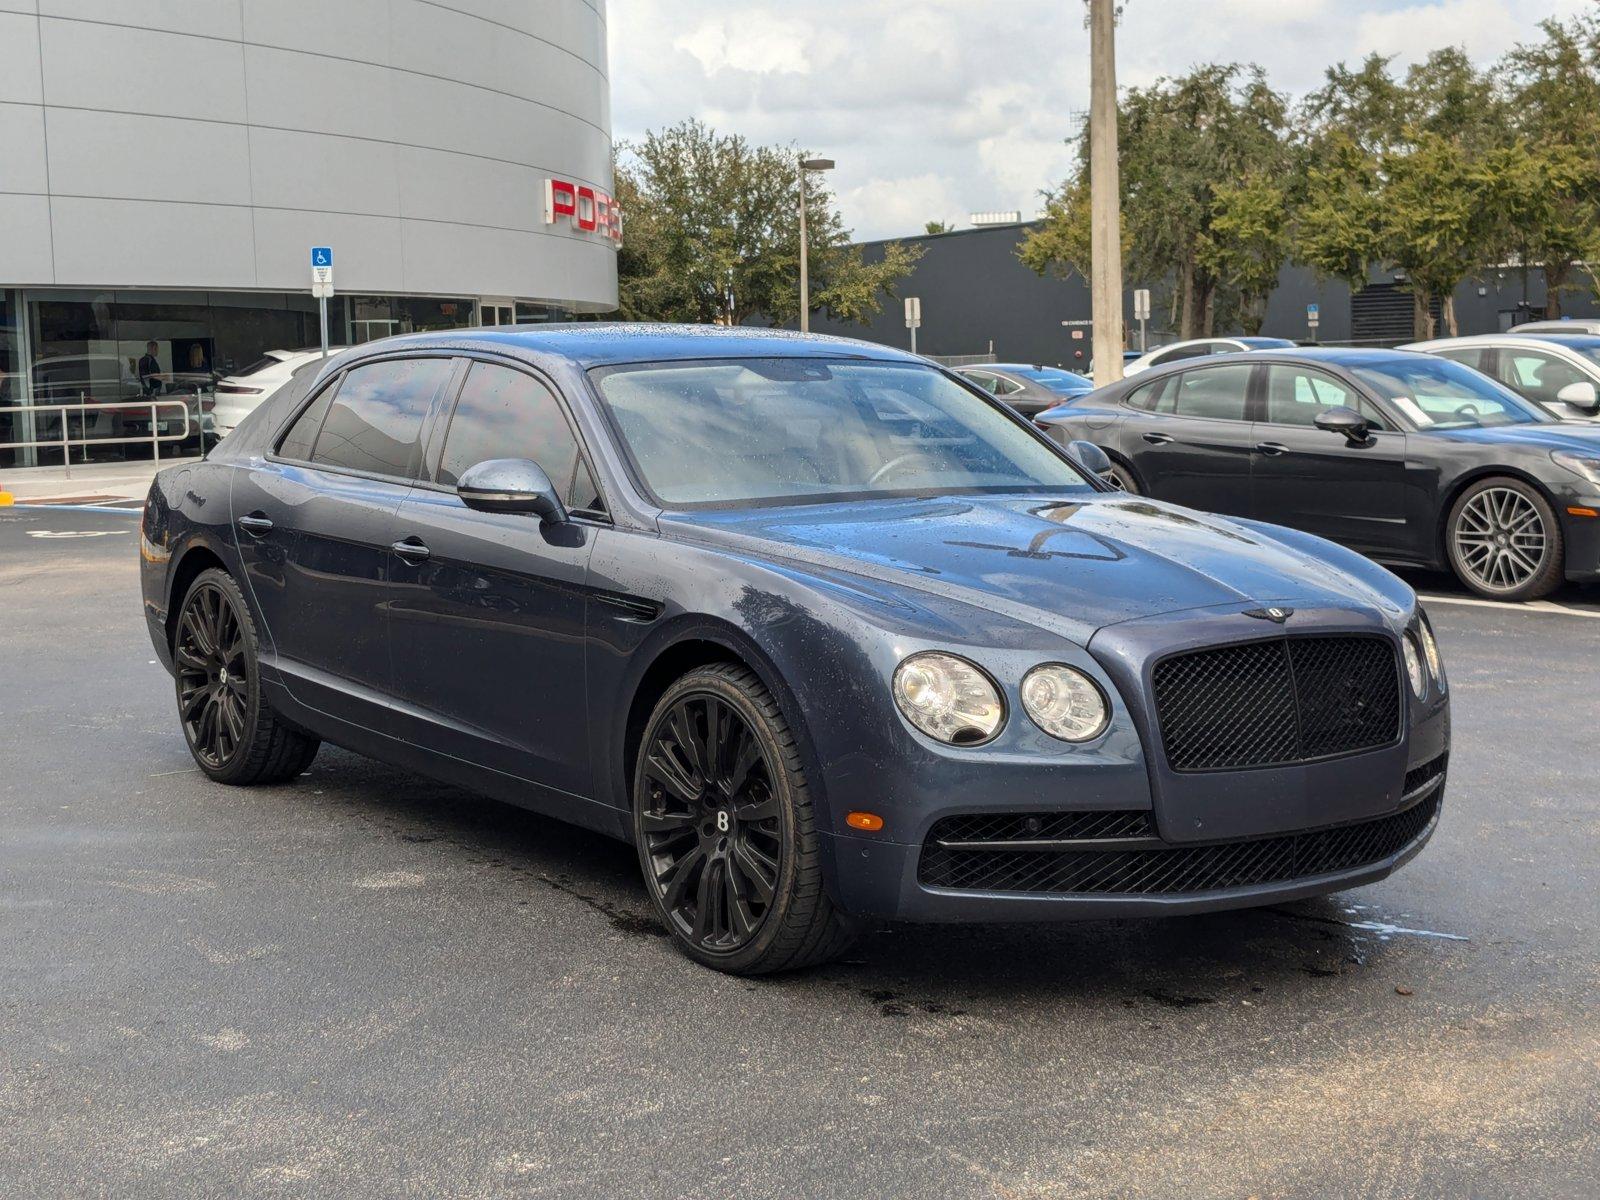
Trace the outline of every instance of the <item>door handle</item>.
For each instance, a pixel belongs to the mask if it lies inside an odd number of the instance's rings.
[[[273,527],[273,522],[262,514],[256,512],[239,518],[237,524],[245,531],[255,537],[259,538],[270,532]]]
[[[1282,444],[1273,442],[1261,442],[1256,445],[1255,449],[1264,454],[1270,456],[1280,456],[1288,452],[1288,447]]]
[[[430,549],[419,540],[414,538],[404,540],[393,543],[391,548],[397,556],[414,565],[426,561],[430,556]]]
[[[1171,435],[1155,432],[1147,432],[1142,435],[1143,440],[1148,443],[1154,445],[1170,444],[1175,440]]]

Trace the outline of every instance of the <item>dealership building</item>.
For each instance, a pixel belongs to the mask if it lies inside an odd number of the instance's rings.
[[[614,310],[620,220],[610,203],[611,153],[605,0],[0,0],[0,444],[0,467],[60,462],[61,414],[48,405],[125,403],[187,391],[197,393],[273,350],[311,347],[320,341],[318,303],[311,295],[310,248],[329,246],[335,255],[329,341],[347,345],[406,331],[543,321]],[[98,424],[80,414],[66,417],[72,438]],[[125,451],[109,445],[73,451],[114,457]]]

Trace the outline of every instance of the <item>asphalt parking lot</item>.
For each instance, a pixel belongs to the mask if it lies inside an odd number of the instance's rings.
[[[137,610],[136,521],[123,515],[0,508],[0,1130],[0,1195],[79,1196],[1215,1197],[1593,1196],[1600,1171],[1600,754],[1595,741],[1600,594],[1572,589],[1531,610],[1475,603],[1446,581],[1421,576],[1452,678],[1456,733],[1444,822],[1429,848],[1401,874],[1373,887],[1282,908],[1144,923],[874,930],[840,964],[758,983],[714,975],[677,955],[655,928],[629,847],[327,748],[295,785],[242,791],[209,784],[192,767]]]

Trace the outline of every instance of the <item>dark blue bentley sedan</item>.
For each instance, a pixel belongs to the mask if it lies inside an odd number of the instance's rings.
[[[919,358],[850,341],[743,330],[592,325],[406,336],[346,350],[260,407],[204,461],[158,475],[142,518],[143,598],[153,643],[174,674],[180,726],[201,770],[225,784],[283,781],[302,773],[324,740],[632,841],[658,915],[687,954],[720,970],[753,973],[805,966],[838,952],[859,917],[971,922],[1176,913],[1283,901],[1379,880],[1418,852],[1438,822],[1450,736],[1445,676],[1427,619],[1408,586],[1360,556],[1312,536],[1115,492],[996,399]]]

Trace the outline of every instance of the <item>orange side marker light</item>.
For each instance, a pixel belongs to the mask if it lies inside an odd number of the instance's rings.
[[[848,814],[846,818],[847,825],[855,829],[875,832],[883,829],[884,821],[879,815],[860,811],[853,811]]]
[[[1600,512],[1593,508],[1580,506],[1569,506],[1567,509],[1568,514],[1573,516],[1589,518],[1593,518],[1600,517]]]

